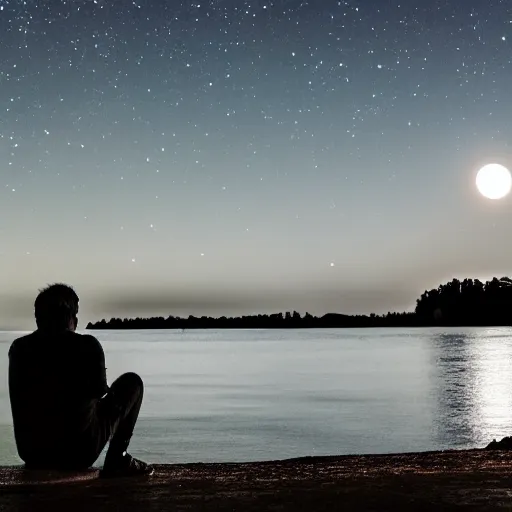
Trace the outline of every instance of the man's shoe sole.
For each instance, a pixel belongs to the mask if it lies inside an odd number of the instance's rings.
[[[130,478],[150,476],[154,473],[154,467],[149,467],[147,471],[138,473],[129,473],[127,474],[120,471],[119,473],[114,472],[112,473],[104,473],[100,470],[99,477],[104,479],[115,478]]]

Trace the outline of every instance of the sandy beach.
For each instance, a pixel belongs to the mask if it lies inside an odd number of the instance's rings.
[[[112,511],[123,510],[138,511],[255,510],[295,511],[300,510],[461,510],[512,510],[512,454],[507,451],[470,450],[384,455],[310,457],[280,461],[240,463],[157,465],[153,476],[143,479],[99,480],[97,468],[81,473],[60,473],[31,472],[19,467],[1,467],[0,506],[1,511]]]

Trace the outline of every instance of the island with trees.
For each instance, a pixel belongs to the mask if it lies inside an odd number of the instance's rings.
[[[307,313],[303,316],[296,311],[276,314],[261,314],[236,317],[223,316],[218,318],[190,316],[186,318],[170,316],[166,318],[162,317],[122,319],[114,318],[107,321],[103,319],[95,323],[89,323],[86,328],[90,330],[153,329],[273,329],[296,328],[339,328],[461,326],[512,326],[512,281],[509,277],[495,278],[484,283],[476,279],[453,280],[436,288],[424,292],[417,300],[414,312],[392,312],[382,315],[348,315],[332,313],[317,317]]]

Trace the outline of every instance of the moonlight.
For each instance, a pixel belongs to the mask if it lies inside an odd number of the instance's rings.
[[[476,185],[479,192],[486,198],[494,200],[501,199],[508,195],[512,187],[512,178],[508,169],[501,165],[497,164],[489,164],[480,169],[476,177]]]

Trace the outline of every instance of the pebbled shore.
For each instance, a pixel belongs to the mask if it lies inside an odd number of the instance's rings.
[[[215,510],[272,511],[341,510],[373,511],[382,510],[512,510],[512,453],[508,451],[468,450],[388,455],[309,457],[282,461],[239,463],[156,465],[154,476],[143,479],[100,480],[96,469],[80,473],[56,473],[27,471],[20,467],[0,467],[0,508],[1,512],[78,511],[123,511],[142,512]]]

